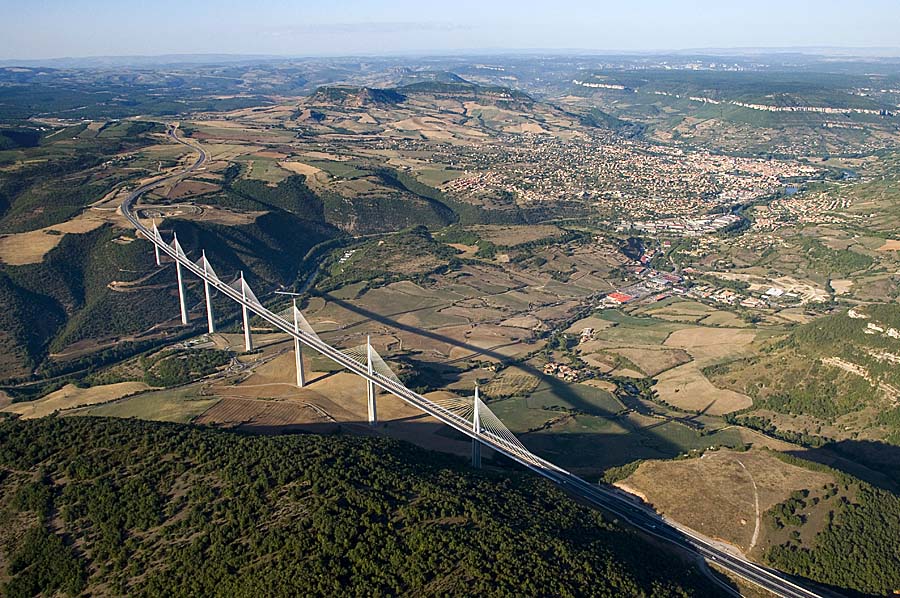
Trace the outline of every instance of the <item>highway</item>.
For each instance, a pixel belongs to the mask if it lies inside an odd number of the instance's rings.
[[[533,454],[522,446],[488,430],[475,432],[471,421],[437,404],[407,388],[401,383],[375,372],[370,374],[366,365],[324,342],[316,336],[296,329],[293,323],[272,312],[256,301],[246,298],[239,292],[213,275],[207,275],[202,268],[159,238],[139,220],[135,212],[135,203],[147,191],[163,184],[186,176],[204,166],[208,156],[200,146],[178,138],[176,127],[170,127],[168,134],[173,141],[187,146],[199,152],[199,157],[185,170],[148,182],[132,191],[121,205],[122,213],[144,237],[154,243],[160,250],[218,291],[245,307],[276,328],[298,340],[304,345],[328,357],[342,366],[467,436],[476,440],[556,484],[569,494],[596,506],[648,534],[677,546],[777,595],[792,598],[822,598],[833,595],[815,592],[792,581],[780,572],[758,565],[726,550],[712,540],[667,520],[639,502],[632,496],[614,487],[592,484],[565,470]]]

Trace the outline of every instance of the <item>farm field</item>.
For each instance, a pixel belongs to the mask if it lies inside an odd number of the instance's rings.
[[[835,480],[833,475],[809,470],[783,462],[767,450],[755,449],[745,452],[736,452],[723,449],[705,453],[702,457],[676,461],[648,461],[641,464],[634,473],[618,483],[622,487],[635,491],[660,512],[706,535],[725,541],[738,547],[743,552],[761,556],[761,548],[766,545],[767,526],[762,515],[776,504],[785,500],[795,491],[820,487]]]
[[[250,432],[275,434],[307,429],[321,433],[326,433],[330,430],[336,430],[337,426],[330,425],[333,421],[328,415],[307,403],[289,400],[273,400],[227,397],[212,406],[193,420],[195,424],[229,428],[233,427]]]
[[[697,328],[674,331],[665,341],[665,345],[685,350],[693,358],[690,362],[658,375],[655,388],[661,399],[677,407],[690,411],[702,411],[716,416],[752,406],[751,398],[734,391],[716,388],[706,377],[700,369],[718,362],[751,354],[749,347],[756,337],[756,333],[751,330],[719,328]]]
[[[81,234],[89,232],[110,221],[110,217],[107,215],[90,212],[68,221],[32,231],[21,233],[5,235],[0,235],[0,262],[14,266],[40,263],[46,254],[58,245],[66,234]]]
[[[188,423],[222,399],[201,395],[197,387],[184,387],[179,389],[152,391],[101,405],[87,407],[72,411],[69,415],[76,416],[85,415],[103,417],[132,418],[149,420]]]
[[[34,401],[15,403],[6,406],[3,410],[9,413],[14,413],[19,415],[24,419],[43,417],[56,412],[64,413],[69,410],[90,405],[112,401],[147,390],[149,386],[142,382],[121,382],[113,384],[83,388],[79,388],[72,384],[68,384],[62,388]]]
[[[669,458],[694,450],[707,448],[714,445],[735,446],[742,444],[741,433],[737,428],[708,430],[704,436],[684,423],[667,418],[643,416],[627,410],[625,405],[607,390],[597,385],[542,382],[535,392],[526,397],[514,397],[491,402],[489,408],[532,450],[544,457],[589,477],[597,476],[607,468],[626,464],[638,459],[654,459]]]
[[[654,389],[661,400],[679,409],[693,412],[700,411],[714,415],[721,415],[750,406],[753,402],[742,393],[716,387],[703,374],[702,369],[713,364],[750,355],[759,332],[748,327],[730,328],[724,326],[733,316],[729,312],[719,311],[699,303],[680,302],[649,309],[640,308],[631,313],[614,310],[606,310],[576,323],[567,332],[574,333],[588,327],[594,330],[589,340],[582,340],[575,348],[576,353],[585,363],[609,374],[637,378],[650,377],[655,379]],[[709,318],[717,318],[710,324]]]

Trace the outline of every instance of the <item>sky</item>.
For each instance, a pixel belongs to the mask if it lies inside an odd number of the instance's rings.
[[[900,0],[562,0],[368,0],[0,0],[0,55],[1,59],[213,53],[299,56],[409,54],[523,50],[533,49],[552,50],[646,51],[707,48],[788,47],[900,47]]]

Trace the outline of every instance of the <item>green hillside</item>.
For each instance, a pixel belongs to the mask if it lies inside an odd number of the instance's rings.
[[[22,266],[4,266],[0,271],[0,296],[9,307],[0,317],[0,379],[25,376],[35,367],[46,366],[49,353],[65,351],[74,343],[118,338],[139,334],[178,315],[174,269],[168,261],[160,268],[156,266],[150,243],[108,225],[84,234],[67,234],[41,263]],[[273,286],[293,284],[304,263],[304,257],[313,246],[338,234],[336,230],[321,223],[304,220],[286,212],[278,211],[262,215],[252,224],[231,227],[214,224],[172,220],[171,225],[189,255],[198,256],[203,247],[222,279],[230,282],[242,269],[260,295]],[[188,305],[192,306],[202,299],[202,290],[194,277],[188,277]],[[234,306],[225,303],[217,313],[225,317]],[[170,231],[167,226],[163,232],[168,238]],[[63,356],[54,362],[67,361]]]
[[[107,167],[110,161],[125,163],[133,159],[121,156],[126,152],[134,151],[155,141],[150,134],[164,130],[161,124],[146,122],[126,122],[107,129],[107,134],[91,138],[78,137],[87,125],[81,124],[59,130],[47,135],[38,143],[22,140],[18,147],[9,149],[8,136],[0,138],[0,165],[16,165],[10,169],[0,169],[0,233],[28,231],[63,222],[76,215],[88,204],[100,199],[119,184],[132,179],[142,173],[133,167],[130,171]]]
[[[900,369],[889,358],[900,351],[900,340],[887,335],[888,329],[900,330],[900,305],[886,304],[857,308],[858,317],[853,318],[846,312],[822,318],[797,328],[787,339],[766,347],[760,355],[707,369],[715,383],[735,388],[755,398],[754,407],[765,407],[784,414],[809,415],[829,421],[855,411],[880,399],[880,385],[887,384],[893,386],[900,384]],[[852,366],[859,368],[856,372],[848,371]]]
[[[41,263],[22,266],[5,266],[4,278],[10,282],[5,287],[12,305],[20,306],[16,313],[26,311],[18,328],[11,327],[16,343],[5,343],[0,348],[6,355],[24,354],[23,364],[40,364],[49,350],[58,350],[76,341],[99,336],[108,337],[140,331],[159,321],[166,312],[165,299],[159,292],[115,292],[108,285],[114,281],[127,283],[154,274],[155,264],[149,244],[141,240],[122,241],[121,232],[108,225],[87,233],[66,235]],[[151,278],[141,284],[150,285],[155,281]],[[1,372],[0,377],[8,376],[14,372]]]
[[[262,280],[262,287],[292,283],[297,275],[306,254],[316,245],[340,235],[337,230],[323,223],[301,219],[289,213],[276,211],[264,214],[250,224],[233,226],[193,221],[170,220],[172,230],[176,231],[181,244],[190,255],[199,255],[201,249],[205,249],[210,261],[222,279],[230,281],[243,269],[251,284]]]
[[[12,598],[42,592],[55,595],[104,594],[139,596],[379,596],[402,595],[431,596],[714,596],[723,593],[693,567],[570,500],[546,482],[529,474],[476,472],[457,459],[388,439],[314,435],[261,437],[160,423],[84,418],[53,418],[0,423],[0,542],[5,550],[3,594]]]
[[[831,455],[825,462],[839,456],[886,475],[888,479],[867,476],[872,473],[853,469],[846,470],[892,489],[900,472],[893,445],[900,446],[900,366],[896,365],[900,357],[900,304],[880,304],[861,307],[824,317],[798,327],[785,338],[762,346],[755,356],[709,367],[704,370],[715,385],[745,393],[753,399],[753,406],[728,416],[729,421],[754,428],[789,441],[813,447],[826,447]]]
[[[784,571],[836,587],[873,596],[888,595],[900,587],[900,523],[900,497],[832,470],[839,483],[797,491],[787,500],[776,505],[766,513],[765,521],[776,537],[780,536],[766,552],[765,557],[770,564]],[[793,463],[823,469],[800,460],[782,457]]]

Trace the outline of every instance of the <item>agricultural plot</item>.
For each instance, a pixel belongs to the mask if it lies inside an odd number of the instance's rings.
[[[537,390],[528,396],[525,403],[528,409],[538,409],[559,408],[587,413],[592,415],[605,416],[613,415],[625,409],[624,405],[609,392],[600,388],[579,383],[569,384],[555,381],[551,383],[546,381],[541,383]]]
[[[683,424],[671,421],[661,421],[653,425],[637,428],[632,425],[630,418],[612,419],[586,415],[563,416],[541,430],[530,433],[520,433],[520,438],[529,448],[545,458],[590,477],[598,475],[607,468],[626,464],[638,459],[669,459],[693,450],[705,449],[711,446],[737,446],[741,444],[740,435],[737,430],[724,430],[702,435]]]
[[[0,262],[9,265],[16,266],[39,263],[47,253],[57,246],[66,234],[81,234],[89,232],[110,221],[109,215],[87,212],[68,221],[31,231],[6,235],[0,235]]]
[[[691,356],[692,361],[660,374],[654,387],[661,399],[674,406],[690,411],[700,411],[714,415],[721,415],[752,406],[752,400],[747,396],[732,390],[716,388],[706,377],[700,369],[723,360],[741,357],[750,353],[750,346],[756,337],[756,332],[751,330],[697,327],[674,332],[666,339],[665,346],[680,348]]]
[[[431,168],[422,168],[417,171],[417,177],[422,183],[435,188],[441,187],[447,183],[460,177],[463,173],[459,171]]]
[[[492,379],[489,383],[481,388],[482,395],[490,399],[496,399],[528,395],[534,391],[538,386],[540,382],[539,378],[516,367],[511,367],[506,369],[497,376]]]
[[[753,550],[765,544],[765,536],[770,531],[761,516],[774,505],[787,499],[793,491],[819,487],[834,480],[832,475],[813,471],[785,463],[768,451],[755,449],[747,452],[723,450],[705,453],[701,458],[673,461],[651,461],[642,463],[634,473],[620,483],[621,486],[635,491],[662,513],[704,534],[731,543],[746,553],[759,554]],[[708,505],[699,510],[697,505]]]
[[[717,311],[715,308],[699,303],[691,301],[675,301],[651,306],[638,312],[664,320],[679,322],[685,322],[696,323]]]
[[[653,309],[653,316],[627,314],[616,310],[607,310],[573,325],[567,332],[576,333],[587,327],[595,329],[590,339],[579,343],[575,349],[582,361],[602,372],[631,377],[653,377],[657,379],[654,389],[662,400],[680,409],[722,415],[748,406],[752,403],[747,396],[734,391],[716,388],[702,373],[701,368],[721,361],[741,357],[751,352],[751,346],[758,333],[752,329],[689,325],[660,318],[667,315],[689,315],[690,321],[702,321],[714,316],[729,317],[730,313],[712,310],[698,303],[675,303]]]
[[[523,244],[557,237],[562,235],[563,231],[557,227],[552,225],[503,226],[491,225],[476,225],[468,228],[479,237],[496,245],[512,247]]]
[[[692,358],[688,352],[681,349],[623,347],[608,350],[608,352],[625,358],[628,364],[635,366],[646,376],[653,377],[673,368],[690,362]]]
[[[722,415],[752,406],[752,399],[744,394],[726,389],[721,389],[715,386],[705,377],[696,364],[690,363],[665,372],[659,376],[654,388],[662,400],[683,410],[707,413],[711,415]]]
[[[322,411],[308,404],[289,400],[267,400],[227,397],[218,402],[195,419],[194,423],[202,425],[213,425],[219,427],[235,428],[256,433],[280,433],[293,430],[303,429],[303,425],[310,425],[318,432],[324,432],[328,429],[336,429],[330,417]]]
[[[3,410],[8,413],[19,414],[23,419],[40,418],[56,412],[65,412],[72,409],[116,400],[122,397],[136,394],[149,388],[144,382],[121,382],[120,383],[82,388],[69,384],[58,390],[53,392],[38,400],[7,405]]]
[[[751,325],[732,312],[724,311],[716,311],[698,321],[700,324],[705,326],[726,327],[748,327]]]
[[[342,179],[352,179],[370,174],[368,171],[358,168],[358,164],[355,165],[353,161],[335,160],[313,160],[305,160],[305,164],[325,172],[334,177]]]
[[[73,412],[72,415],[85,415],[103,417],[134,418],[155,421],[164,421],[188,423],[221,400],[217,397],[201,396],[197,387],[184,387],[178,389],[153,391],[105,404],[83,408]]]
[[[631,316],[615,310],[605,310],[600,313],[600,317],[613,323],[613,325],[595,334],[595,339],[620,346],[662,345],[671,333],[684,328],[683,325],[653,318]]]
[[[735,428],[716,430],[713,421],[703,421],[714,426],[701,436],[698,430],[677,421],[640,415],[626,410],[625,406],[605,387],[599,384],[570,384],[559,381],[544,382],[526,398],[518,396],[491,402],[491,409],[530,449],[547,458],[590,476],[597,475],[606,468],[624,464],[640,458],[670,458],[689,451],[714,446],[739,446],[742,442],[741,432]]]
[[[257,153],[238,158],[236,162],[244,164],[244,174],[245,178],[259,180],[273,186],[291,175],[291,172],[281,167],[278,159],[274,158],[264,157]]]

